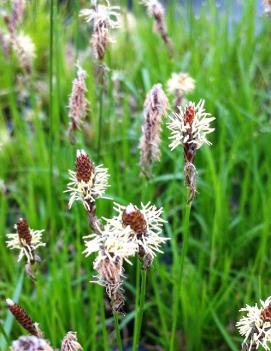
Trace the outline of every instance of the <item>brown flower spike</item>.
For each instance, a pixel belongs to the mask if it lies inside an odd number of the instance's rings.
[[[161,3],[157,0],[142,0],[143,6],[144,4],[147,8],[148,14],[154,18],[154,29],[159,33],[160,33],[161,37],[167,48],[170,55],[174,54],[173,53],[173,45],[171,40],[168,35],[165,20],[165,12],[164,8]]]
[[[71,94],[69,98],[69,109],[70,127],[69,132],[71,133],[72,131],[79,130],[87,113],[88,102],[85,95],[87,91],[85,80],[88,74],[77,64],[77,77],[73,81],[72,86],[72,90]]]
[[[140,147],[141,157],[140,162],[142,173],[150,177],[150,175],[152,164],[160,159],[160,145],[161,141],[160,138],[162,118],[165,114],[168,108],[168,100],[162,88],[161,84],[155,84],[147,95],[144,105],[144,120],[142,128],[142,135],[140,141]]]
[[[41,332],[38,327],[38,324],[33,322],[32,320],[24,309],[16,303],[10,299],[6,299],[6,301],[8,308],[13,315],[21,326],[31,334],[38,337],[41,337]]]

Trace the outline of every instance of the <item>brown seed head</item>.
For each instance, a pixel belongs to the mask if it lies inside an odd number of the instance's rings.
[[[37,326],[28,315],[24,309],[10,299],[7,299],[6,302],[8,307],[10,311],[14,316],[20,325],[25,329],[31,334],[35,336],[40,337],[40,332],[37,327]]]
[[[76,165],[76,177],[79,183],[80,181],[89,182],[93,175],[95,170],[94,166],[92,162],[87,155],[84,150],[78,150],[77,152]]]
[[[143,213],[132,205],[129,205],[123,212],[122,217],[122,221],[125,227],[129,225],[134,232],[139,235],[142,235],[146,233],[147,227],[147,223],[143,214]]]
[[[26,220],[27,219],[20,218],[17,222],[17,229],[18,235],[20,240],[24,240],[28,245],[31,245],[31,235],[29,226]]]
[[[189,124],[191,126],[193,122],[196,115],[196,112],[194,106],[190,105],[189,105],[186,110],[184,116],[184,122],[185,124]]]
[[[271,304],[269,304],[266,308],[262,310],[261,315],[262,320],[265,322],[271,322]]]

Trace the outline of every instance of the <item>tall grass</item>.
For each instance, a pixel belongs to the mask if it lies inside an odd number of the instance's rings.
[[[133,10],[138,24],[131,34],[116,34],[116,40],[107,56],[107,64],[112,69],[122,70],[125,78],[121,82],[121,112],[117,113],[110,80],[103,101],[103,120],[101,160],[111,173],[109,196],[121,203],[151,201],[163,207],[166,221],[165,234],[172,239],[165,249],[165,254],[157,257],[148,276],[140,345],[148,349],[151,344],[169,350],[172,319],[176,316],[175,350],[239,350],[241,340],[237,335],[234,325],[238,317],[239,307],[270,295],[270,258],[271,194],[270,171],[271,160],[270,123],[270,20],[256,14],[256,0],[245,1],[240,19],[229,24],[229,15],[234,12],[233,2],[229,1],[224,10],[218,8],[213,0],[209,0],[196,16],[190,5],[174,8],[170,3],[167,16],[170,35],[173,39],[176,50],[174,58],[170,60],[162,42],[152,30],[151,19],[146,16],[142,7],[135,1]],[[71,213],[67,211],[67,197],[63,192],[68,181],[67,170],[73,167],[76,147],[86,149],[95,161],[98,140],[99,110],[92,64],[89,56],[80,62],[88,72],[88,98],[91,104],[88,120],[90,128],[78,135],[77,145],[71,146],[64,132],[68,129],[67,102],[75,70],[65,62],[65,46],[70,41],[75,44],[79,53],[88,46],[89,33],[78,21],[78,7],[54,3],[54,57],[50,56],[50,27],[53,20],[45,1],[28,2],[28,13],[22,28],[31,35],[37,47],[34,80],[41,80],[48,85],[50,57],[54,60],[51,103],[48,102],[49,90],[43,99],[41,88],[34,88],[26,102],[20,104],[15,77],[18,72],[15,57],[7,61],[0,51],[0,135],[8,135],[9,141],[2,146],[0,154],[0,177],[5,183],[1,186],[0,209],[0,289],[1,299],[0,318],[3,323],[0,329],[0,349],[7,350],[7,339],[17,338],[22,332],[7,315],[3,298],[9,296],[17,298],[39,324],[56,348],[67,330],[77,330],[80,342],[86,350],[100,350],[113,349],[118,344],[113,332],[114,320],[109,310],[103,316],[103,288],[89,283],[93,273],[91,263],[81,255],[83,248],[82,236],[89,233],[88,223],[83,209],[78,204]],[[189,97],[197,102],[201,97],[206,98],[207,110],[217,117],[211,148],[205,147],[197,154],[198,184],[199,193],[194,201],[191,211],[187,252],[184,258],[181,287],[176,293],[177,300],[173,303],[172,295],[177,273],[180,268],[176,264],[184,242],[183,217],[185,210],[186,193],[183,184],[183,169],[182,150],[170,152],[168,146],[168,131],[163,129],[162,161],[154,167],[152,179],[147,183],[140,177],[138,144],[141,128],[144,97],[152,85],[158,82],[165,84],[172,71],[187,71],[197,82],[196,91]],[[33,228],[46,228],[45,241],[49,244],[40,252],[43,259],[36,286],[22,275],[22,268],[5,245],[5,234],[12,231],[12,227],[19,215],[25,216]],[[136,261],[133,266],[125,269],[128,277],[125,287],[127,292],[126,311],[119,321],[124,348],[132,345],[136,295]],[[111,201],[98,200],[98,215],[109,217],[112,213]],[[54,142],[52,152],[49,129]],[[32,120],[27,118],[28,111],[32,111]],[[54,165],[50,173],[50,159]]]

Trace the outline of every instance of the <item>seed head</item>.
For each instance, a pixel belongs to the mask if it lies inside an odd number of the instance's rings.
[[[170,54],[174,53],[173,52],[173,47],[172,42],[169,37],[167,33],[167,30],[165,20],[165,12],[164,8],[161,3],[157,0],[141,0],[142,4],[146,6],[149,16],[153,17],[154,19],[154,28],[161,36]]]
[[[51,347],[47,341],[41,338],[39,338],[33,335],[29,336],[22,336],[17,340],[13,341],[10,350],[13,351],[53,351],[52,347]]]
[[[84,151],[85,150],[78,150],[77,152],[76,165],[76,177],[78,182],[83,181],[87,183],[88,182],[92,179],[93,179],[93,177],[95,170],[94,166],[92,162]]]
[[[124,273],[123,262],[125,261],[131,263],[128,258],[135,255],[137,250],[137,245],[134,238],[130,238],[130,229],[119,226],[114,222],[119,220],[115,218],[106,221],[107,223],[99,234],[94,234],[84,237],[86,249],[83,253],[88,256],[95,252],[99,252],[93,264],[94,268],[98,274],[93,282],[95,282],[105,287],[108,297],[110,298],[112,309],[116,311],[119,311],[123,305],[125,299],[122,286],[123,285]]]
[[[175,113],[169,117],[171,121],[168,123],[168,127],[171,133],[170,138],[171,142],[170,146],[171,150],[175,149],[179,145],[185,146],[190,144],[195,145],[195,148],[198,149],[204,144],[210,145],[211,143],[208,141],[206,136],[210,133],[215,129],[210,127],[210,123],[216,118],[210,116],[209,118],[210,114],[205,112],[204,100],[200,100],[200,102],[196,105],[190,101],[184,108],[179,107],[179,113]]]
[[[61,351],[76,351],[83,350],[82,346],[78,343],[76,332],[71,332],[70,330],[65,336],[62,341],[61,347]]]
[[[65,192],[70,192],[69,209],[75,201],[80,201],[84,204],[85,208],[89,211],[95,202],[96,198],[102,197],[104,193],[108,186],[108,181],[109,175],[107,170],[100,165],[96,167],[84,150],[77,150],[76,166],[75,164],[76,171],[69,171],[70,177],[70,183],[68,184],[68,188]]]
[[[35,46],[30,36],[23,34],[25,33],[21,33],[11,38],[11,43],[12,47],[15,52],[16,56],[17,54],[18,61],[22,69],[26,71],[26,73],[30,73],[32,69],[33,63],[33,61],[36,55],[35,50]]]
[[[113,41],[110,39],[109,29],[114,29],[119,27],[119,6],[110,6],[109,1],[106,1],[106,5],[97,4],[96,0],[92,0],[92,5],[90,9],[84,9],[80,11],[80,16],[85,18],[86,22],[92,23],[93,27],[93,32],[91,42],[91,44],[95,54],[95,57],[101,61],[103,60],[105,55],[106,49],[109,43]]]
[[[253,306],[246,305],[246,307],[241,309],[242,312],[246,312],[246,316],[242,317],[236,325],[238,329],[240,334],[244,337],[242,348],[244,351],[257,350],[261,346],[266,350],[270,350],[271,342],[271,297],[269,297],[264,301],[260,301],[260,307],[256,304]]]
[[[140,209],[134,205],[130,204],[126,207],[120,205],[115,203],[113,208],[117,211],[118,215],[106,223],[110,224],[119,230],[128,230],[130,239],[135,241],[137,247],[136,251],[145,264],[145,269],[149,268],[157,251],[161,253],[160,245],[166,242],[169,238],[159,236],[162,232],[162,227],[165,222],[161,217],[163,209],[158,209],[149,203],[146,205],[141,204],[141,208]]]
[[[36,252],[37,249],[42,246],[45,246],[46,244],[42,242],[42,235],[45,230],[34,230],[30,228],[26,220],[21,218],[17,221],[16,230],[17,228],[17,233],[6,234],[8,239],[6,242],[8,248],[13,249],[19,250],[18,262],[25,256],[27,260],[27,263],[34,263],[37,257]]]
[[[162,88],[161,84],[155,84],[146,97],[144,105],[144,122],[142,128],[142,135],[140,141],[140,146],[141,158],[140,162],[143,173],[148,174],[152,165],[154,161],[158,161],[160,158],[160,147],[161,139],[160,141],[161,126],[162,118],[165,114],[168,108],[168,100]]]
[[[85,81],[87,74],[78,64],[77,66],[78,70],[77,71],[77,77],[73,81],[71,94],[69,98],[69,116],[71,120],[70,125],[70,129],[75,130],[80,129],[83,119],[86,117],[88,104],[87,100],[85,96],[87,89]]]
[[[122,214],[122,221],[125,227],[128,226],[138,235],[143,235],[146,233],[147,227],[147,223],[143,213],[138,209],[131,204],[124,209],[124,210]]]
[[[20,240],[25,242],[27,245],[31,245],[31,235],[29,226],[26,220],[27,219],[20,218],[17,222],[17,229],[18,235]]]
[[[8,308],[13,315],[16,319],[19,324],[31,334],[35,336],[40,337],[41,333],[36,322],[35,324],[23,308],[16,303],[10,299],[6,299],[6,301]]]
[[[263,0],[264,11],[267,15],[271,15],[271,0]]]
[[[167,83],[167,90],[170,94],[174,94],[176,97],[181,96],[183,96],[193,91],[195,87],[195,80],[189,76],[189,74],[181,72],[179,73],[173,73]]]

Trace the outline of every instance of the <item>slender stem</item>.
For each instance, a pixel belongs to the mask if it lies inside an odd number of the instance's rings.
[[[137,322],[135,325],[135,330],[133,342],[133,351],[137,351],[139,347],[139,341],[141,332],[141,328],[142,324],[144,307],[145,302],[146,284],[146,277],[147,273],[146,270],[141,269],[141,279],[140,296],[139,305],[137,311],[138,319],[137,317]]]
[[[173,294],[173,312],[172,325],[170,343],[170,351],[174,351],[175,347],[175,339],[178,319],[179,311],[179,301],[180,293],[182,286],[183,278],[184,264],[186,255],[188,250],[189,238],[189,226],[191,207],[191,203],[185,205],[185,211],[183,221],[183,241],[180,259],[179,265],[177,264],[175,271],[176,277],[175,275]]]
[[[139,307],[140,297],[140,261],[138,257],[137,256],[136,271],[136,299],[135,304],[136,308],[135,315],[134,329],[133,338],[133,351],[137,350],[136,349],[136,335],[138,328]]]
[[[106,325],[105,308],[104,302],[103,289],[100,289],[100,307],[101,319],[102,327],[103,341],[104,341],[103,345],[103,349],[104,351],[108,351],[109,350],[108,343],[108,335]]]
[[[99,118],[98,143],[97,158],[97,162],[99,162],[100,161],[101,149],[102,131],[103,125],[103,95],[104,91],[103,87],[103,83],[102,83],[99,90]]]
[[[119,327],[119,323],[118,316],[117,312],[113,312],[114,322],[116,338],[117,338],[118,351],[123,351],[121,336]]]

